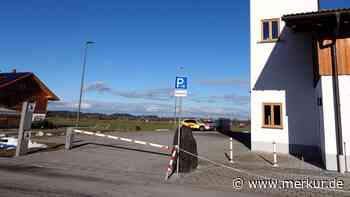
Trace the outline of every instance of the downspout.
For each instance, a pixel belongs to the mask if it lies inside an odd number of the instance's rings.
[[[344,173],[345,169],[345,165],[343,149],[342,129],[341,116],[340,102],[339,89],[338,71],[337,58],[337,50],[336,43],[337,37],[339,33],[340,19],[340,13],[336,13],[336,19],[337,23],[334,34],[335,37],[332,45],[331,46],[331,50],[332,72],[332,77],[333,91],[334,109],[336,133],[337,155],[337,161],[338,172],[343,173]]]

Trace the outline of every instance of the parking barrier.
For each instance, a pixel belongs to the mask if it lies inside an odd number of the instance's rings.
[[[73,131],[76,133],[89,135],[101,137],[108,138],[110,139],[122,141],[130,143],[139,144],[147,146],[150,146],[158,148],[166,151],[170,151],[170,150],[169,146],[157,144],[139,140],[135,140],[127,138],[110,135],[102,134],[103,133],[98,133],[87,131],[76,129]]]
[[[166,175],[165,180],[166,181],[167,181],[173,172],[174,170],[173,164],[174,162],[177,158],[177,148],[173,147],[171,156],[169,162]]]

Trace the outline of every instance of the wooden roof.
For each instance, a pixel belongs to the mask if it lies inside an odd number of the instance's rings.
[[[0,91],[6,87],[8,87],[14,84],[19,81],[24,80],[22,79],[32,78],[37,84],[44,93],[45,91],[46,97],[47,95],[48,100],[59,100],[59,98],[37,77],[32,73],[30,72],[12,72],[10,73],[0,73]]]

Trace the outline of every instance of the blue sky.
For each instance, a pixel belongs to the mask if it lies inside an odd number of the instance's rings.
[[[2,2],[0,9],[1,34],[0,41],[0,71],[5,72],[15,68],[19,71],[32,71],[43,81],[61,98],[60,102],[50,103],[49,110],[75,110],[79,91],[83,43],[87,40],[93,40],[97,43],[88,49],[87,70],[84,98],[83,111],[111,113],[152,114],[164,116],[173,115],[174,100],[170,93],[179,66],[183,66],[185,75],[189,77],[189,96],[184,99],[185,116],[219,116],[249,118],[249,1],[245,0],[236,1],[228,0],[215,1],[209,0],[113,0],[108,1],[82,0],[33,0],[19,1],[13,0]],[[334,7],[350,7],[350,2],[343,0],[323,0],[321,5],[325,8]]]

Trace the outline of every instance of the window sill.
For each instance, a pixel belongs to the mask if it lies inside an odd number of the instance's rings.
[[[262,126],[262,128],[267,129],[277,129],[281,130],[284,128],[282,127],[276,127],[266,126]]]
[[[262,40],[257,42],[258,44],[267,43],[275,43],[279,41],[279,39],[276,39],[272,40]]]

